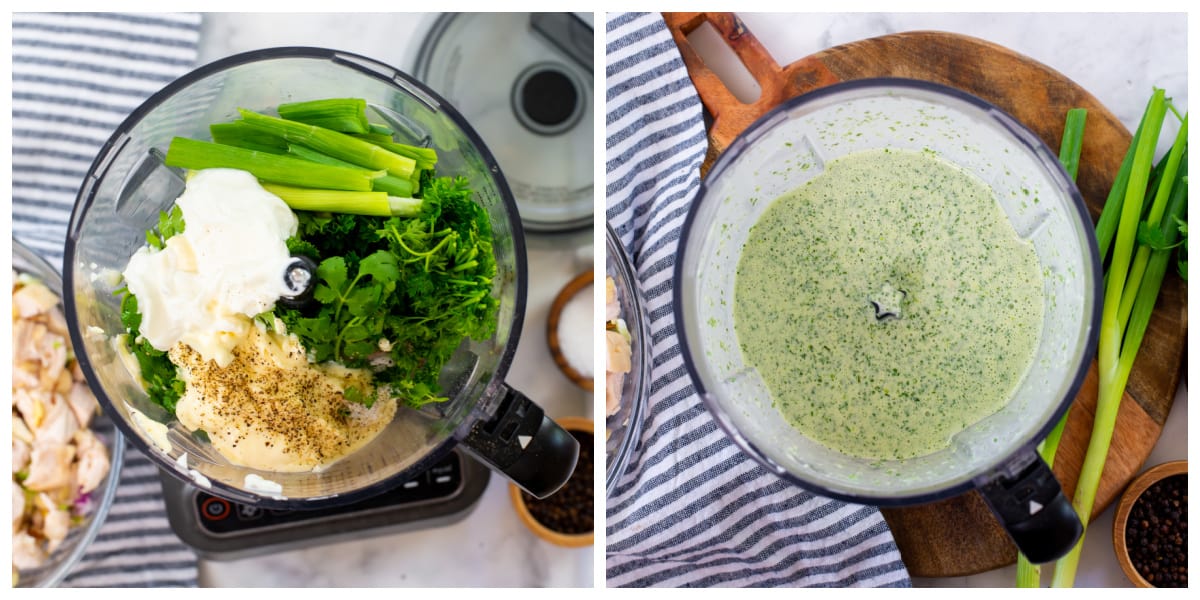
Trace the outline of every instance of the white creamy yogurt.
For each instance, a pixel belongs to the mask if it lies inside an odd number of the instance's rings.
[[[142,319],[140,333],[154,347],[165,352],[181,341],[196,350],[202,357],[225,367],[232,359],[232,349],[245,337],[252,317],[273,307],[277,299],[286,291],[282,275],[291,259],[285,240],[295,234],[298,223],[294,214],[282,200],[262,188],[251,173],[230,169],[209,169],[200,171],[188,180],[185,192],[176,200],[185,221],[185,231],[170,238],[162,251],[144,246],[132,256],[123,274],[130,292],[136,295]]]

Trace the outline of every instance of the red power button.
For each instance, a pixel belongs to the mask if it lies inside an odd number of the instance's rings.
[[[204,518],[208,520],[215,521],[224,519],[228,517],[231,511],[231,506],[229,502],[219,498],[212,497],[203,502],[201,509],[201,513]]]

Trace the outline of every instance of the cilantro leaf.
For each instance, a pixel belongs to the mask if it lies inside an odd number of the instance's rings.
[[[301,214],[297,237],[324,257],[318,268],[319,283],[313,295],[319,306],[281,311],[280,317],[299,338],[315,361],[335,360],[349,367],[368,367],[385,346],[391,365],[374,370],[375,385],[387,385],[390,392],[412,407],[444,400],[438,380],[442,368],[467,338],[485,340],[495,332],[498,301],[491,293],[497,272],[487,211],[475,201],[467,179],[422,177],[422,208],[416,216],[384,218],[366,216]]]

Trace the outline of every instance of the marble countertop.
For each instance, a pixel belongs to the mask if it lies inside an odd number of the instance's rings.
[[[771,14],[751,13],[738,15],[781,66],[828,47],[885,34],[914,30],[937,30],[966,34],[1000,44],[1048,65],[1083,86],[1120,119],[1130,131],[1135,130],[1153,87],[1163,88],[1182,113],[1187,109],[1187,16],[1182,14],[1015,14],[937,14],[919,13],[897,14]],[[1111,542],[1112,506],[1090,524],[1075,584],[1080,587],[1130,587],[1116,561]],[[1181,385],[1160,439],[1146,463],[1146,468],[1163,462],[1187,458],[1187,383]],[[915,586],[960,587],[1011,587],[1015,581],[1015,566],[964,577],[913,580]],[[753,85],[730,76],[734,94],[752,93]],[[1160,156],[1166,152],[1175,129],[1159,145]]]
[[[510,501],[507,481],[493,473],[487,488],[471,514],[454,525],[407,533],[386,535],[233,561],[200,561],[201,586],[242,587],[360,587],[407,586],[430,587],[542,587],[593,586],[594,548],[562,548],[536,538],[518,519]],[[434,17],[426,14],[244,14],[206,14],[203,21],[199,51],[201,65],[235,53],[267,47],[295,45],[316,46],[358,53],[410,72],[415,50]],[[530,277],[524,330],[506,381],[540,404],[551,417],[593,414],[592,394],[577,388],[554,367],[545,339],[545,325],[551,302],[565,283],[593,265],[592,234],[590,230],[574,234],[532,235],[527,238]]]

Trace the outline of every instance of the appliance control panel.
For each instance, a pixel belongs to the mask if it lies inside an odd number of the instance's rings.
[[[346,506],[312,510],[279,510],[238,503],[214,495],[164,474],[162,481],[169,522],[176,534],[202,557],[217,560],[229,560],[335,542],[453,524],[471,512],[488,484],[491,474],[487,468],[455,449],[421,475],[377,496]]]

